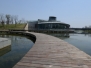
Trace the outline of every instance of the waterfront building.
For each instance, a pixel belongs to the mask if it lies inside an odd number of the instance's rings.
[[[39,19],[36,21],[34,21],[28,22],[28,26],[29,28],[27,29],[41,29],[39,30],[44,29],[69,29],[70,25],[56,20],[57,18],[53,16],[51,16],[50,15],[49,20],[43,20]]]

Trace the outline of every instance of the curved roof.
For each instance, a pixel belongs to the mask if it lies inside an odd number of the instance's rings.
[[[42,24],[53,23],[58,23],[68,25],[70,25],[59,21],[51,22],[53,21],[49,22],[41,22],[37,24]]]

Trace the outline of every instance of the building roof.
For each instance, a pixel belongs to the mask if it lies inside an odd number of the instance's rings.
[[[68,25],[70,25],[59,21],[52,21],[50,22],[40,22],[37,24],[41,24],[52,23],[58,23]]]

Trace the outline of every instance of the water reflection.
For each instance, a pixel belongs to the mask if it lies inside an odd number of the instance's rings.
[[[85,36],[91,37],[91,34],[85,34]]]
[[[46,34],[58,37],[64,37],[69,38],[70,37],[69,33],[61,33],[63,34],[59,33],[48,33]]]
[[[1,56],[11,51],[11,45],[8,46],[1,49],[0,50],[0,56]]]
[[[26,37],[22,37],[22,36],[12,36],[12,35],[0,35],[0,37],[3,37],[3,38],[10,38],[11,39],[11,46],[7,47],[3,50],[0,52],[1,56],[0,56],[0,68],[12,68],[30,50],[30,48],[32,48],[32,47],[34,43],[30,39],[28,39]],[[1,54],[1,52],[3,53]],[[3,51],[3,52],[2,52]]]

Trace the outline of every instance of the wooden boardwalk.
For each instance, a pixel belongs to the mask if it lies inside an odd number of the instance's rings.
[[[27,32],[25,33],[29,33],[30,35],[30,33],[36,36],[36,41],[34,45],[33,46],[23,58],[12,68],[91,68],[91,56],[88,55],[74,46],[58,38],[51,36],[39,33]]]

